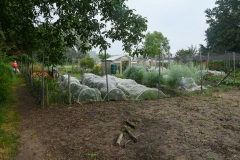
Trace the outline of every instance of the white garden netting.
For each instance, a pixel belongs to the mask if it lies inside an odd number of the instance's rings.
[[[136,100],[154,99],[157,99],[158,97],[158,92],[160,97],[165,97],[165,94],[161,91],[155,88],[149,88],[143,85],[138,84],[137,82],[131,79],[126,79],[116,78],[118,77],[108,75],[109,79],[109,83],[110,82],[114,84],[120,89],[124,91],[131,99]]]
[[[108,92],[107,91],[106,77],[102,77],[89,73],[84,73],[82,77],[82,82],[83,84],[88,86],[92,88],[96,88],[101,92],[101,96],[103,100],[105,100],[107,99],[107,92],[108,93],[109,99],[110,100],[125,100],[127,99],[125,94],[121,89],[117,88],[116,84],[111,81],[108,82]]]
[[[79,80],[78,79],[74,77],[70,77],[70,78],[71,91],[72,97],[76,102],[80,103],[92,101],[102,101],[101,96],[101,95],[100,91],[94,88],[89,88],[88,86],[80,84]],[[59,83],[60,88],[63,90],[68,90],[68,75],[63,75],[60,82]]]
[[[180,83],[179,89],[184,89],[182,90],[190,91],[201,90],[201,86],[197,85],[195,82],[193,78],[188,78],[182,77]],[[207,89],[206,87],[202,86],[202,89]]]

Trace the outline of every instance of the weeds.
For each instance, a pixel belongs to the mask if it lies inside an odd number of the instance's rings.
[[[96,158],[98,155],[99,154],[93,153],[88,153],[88,156],[91,158]]]

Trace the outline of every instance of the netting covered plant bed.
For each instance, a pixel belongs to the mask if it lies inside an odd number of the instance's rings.
[[[77,78],[73,77],[70,77],[71,93],[74,100],[79,103],[87,102],[92,101],[102,101],[101,96],[101,94],[99,90],[95,88],[91,88],[85,85],[82,85]],[[60,82],[59,83],[60,88],[63,90],[68,90],[68,75],[63,75]]]
[[[115,83],[116,86],[120,89],[124,91],[131,99],[136,100],[154,99],[158,99],[158,93],[160,97],[165,97],[166,95],[161,91],[155,88],[150,88],[143,85],[139,84],[135,81],[131,79],[123,79],[112,76],[109,75],[109,80],[111,83]]]
[[[96,88],[100,91],[102,99],[105,100],[107,99],[107,93],[109,97],[109,100],[127,100],[125,93],[121,90],[122,89],[117,88],[116,84],[111,81],[108,82],[108,93],[107,91],[107,87],[106,78],[102,77],[89,73],[84,73],[82,77],[82,82],[83,84],[88,86],[92,88]]]

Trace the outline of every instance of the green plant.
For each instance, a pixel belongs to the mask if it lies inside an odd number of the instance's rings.
[[[84,68],[85,69],[93,68],[94,67],[94,63],[95,63],[93,58],[92,58],[88,56],[80,60],[80,66]]]
[[[173,88],[179,87],[178,86],[180,81],[182,77],[191,78],[193,78],[195,81],[196,83],[199,78],[199,67],[195,66],[191,63],[187,64],[180,64],[174,63],[170,65],[170,68],[162,73],[163,75],[167,75],[168,78],[166,78],[166,84]]]
[[[88,153],[88,156],[91,158],[96,158],[98,155],[99,154],[93,153]]]
[[[17,140],[19,137],[18,133],[17,135],[18,124],[20,120],[19,116],[15,110],[16,107],[15,104],[18,100],[17,99],[16,90],[20,83],[24,80],[22,76],[18,76],[19,78],[20,79],[16,78],[14,79],[9,82],[10,85],[8,89],[8,90],[12,93],[7,96],[6,96],[4,101],[0,101],[0,142],[1,158],[4,159],[10,159],[11,156],[14,155],[17,150]],[[11,72],[12,74],[12,70],[10,68]],[[1,70],[2,66],[0,69]],[[0,78],[1,80],[1,75]]]
[[[102,75],[102,68],[101,64],[95,64],[93,67],[93,68],[91,72],[92,73],[96,75]]]
[[[11,68],[10,69],[10,65],[4,64],[0,64],[0,76],[1,74],[0,79],[0,103],[3,102],[5,102],[9,96],[10,95],[10,91],[11,85],[13,78],[13,72]]]

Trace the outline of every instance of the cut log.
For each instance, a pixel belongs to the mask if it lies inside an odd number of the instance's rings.
[[[121,146],[120,145],[123,135],[122,131],[118,137],[116,144],[117,146]]]
[[[126,131],[133,140],[135,142],[139,141],[138,140],[132,133],[130,130],[128,130],[127,126],[124,126],[125,131]]]
[[[132,123],[127,120],[126,123],[131,127],[135,129],[136,128],[135,124]]]

